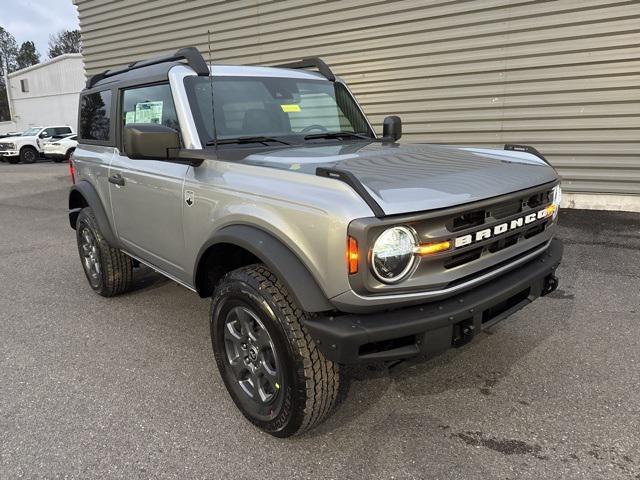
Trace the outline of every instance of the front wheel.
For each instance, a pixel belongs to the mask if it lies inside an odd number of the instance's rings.
[[[338,365],[326,359],[318,349],[301,322],[306,314],[295,303],[286,289],[265,266],[257,264],[232,271],[223,278],[217,288],[212,301],[211,318],[211,334],[215,359],[223,380],[235,404],[249,421],[269,434],[279,437],[287,437],[304,432],[323,421],[331,412],[336,403],[340,384],[340,373]]]
[[[23,147],[20,152],[20,161],[23,163],[35,163],[38,158],[38,151],[31,147]]]

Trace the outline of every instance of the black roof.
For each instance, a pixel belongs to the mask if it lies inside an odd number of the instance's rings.
[[[133,62],[126,67],[115,70],[107,70],[101,73],[94,75],[87,80],[86,89],[91,89],[97,86],[101,86],[112,83],[116,81],[131,81],[141,79],[147,79],[160,76],[166,78],[169,70],[176,65],[181,64],[180,60],[187,60],[187,64],[199,75],[205,76],[209,76],[209,70],[207,65],[199,51],[194,47],[189,47],[178,50],[172,55],[152,59]]]
[[[183,60],[200,76],[209,76],[209,67],[196,47],[185,47],[171,55],[133,62],[126,67],[114,70],[108,70],[94,75],[87,80],[85,90],[111,85],[116,82],[136,82],[145,83],[166,80],[169,70],[176,65],[184,65]],[[315,68],[330,81],[335,81],[335,76],[327,64],[317,57],[313,57],[291,63],[279,65],[276,67],[297,69],[310,68]]]

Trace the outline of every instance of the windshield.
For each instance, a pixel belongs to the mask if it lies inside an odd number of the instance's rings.
[[[22,136],[35,136],[41,129],[41,127],[33,127],[27,130],[22,133]]]
[[[345,86],[338,82],[289,78],[265,77],[213,77],[215,124],[218,140],[246,137],[286,137],[303,141],[305,136],[314,134],[346,132],[374,137],[364,116]],[[190,76],[184,81],[203,144],[212,142],[213,136],[211,78]]]

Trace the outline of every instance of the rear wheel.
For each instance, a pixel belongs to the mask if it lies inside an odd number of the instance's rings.
[[[90,207],[84,207],[78,216],[76,227],[76,234],[79,253],[85,274],[92,289],[102,296],[109,297],[128,291],[132,285],[133,277],[133,261],[118,249],[110,246],[103,236],[98,226],[94,213]]]
[[[75,149],[76,148],[71,148],[65,153],[64,160],[68,162],[70,160],[71,156],[73,153]]]
[[[332,411],[338,397],[340,382],[339,366],[324,357],[306,331],[301,321],[307,314],[299,308],[279,280],[263,265],[258,264],[234,270],[225,276],[218,286],[212,300],[211,329],[212,341],[216,362],[224,382],[234,402],[248,420],[269,434],[279,437],[286,437],[304,432],[323,421]]]
[[[20,152],[20,161],[23,163],[35,163],[38,157],[38,153],[37,150],[32,147],[23,147]]]

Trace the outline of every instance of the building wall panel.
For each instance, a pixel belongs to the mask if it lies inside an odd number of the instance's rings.
[[[498,146],[508,142],[534,144],[560,170],[567,192],[640,194],[640,1],[558,0],[541,1],[523,0],[395,0],[347,0],[343,1],[297,0],[174,1],[76,0],[80,16],[87,72],[93,73],[195,44],[207,56],[207,29],[213,32],[212,54],[215,62],[269,65],[311,56],[322,56],[349,84],[378,130],[386,114],[398,114],[403,118],[406,141]]]

